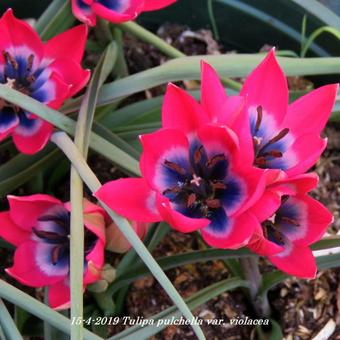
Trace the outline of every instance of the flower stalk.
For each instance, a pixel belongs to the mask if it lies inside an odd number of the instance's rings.
[[[259,289],[262,283],[262,277],[259,268],[258,261],[258,257],[247,257],[245,258],[240,258],[240,263],[243,270],[243,274],[245,279],[249,282],[249,297],[256,314],[260,317],[269,317],[270,313],[270,308],[267,296],[259,296]]]

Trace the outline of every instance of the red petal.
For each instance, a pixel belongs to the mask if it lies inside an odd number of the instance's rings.
[[[79,7],[77,3],[77,0],[72,0],[72,10],[75,17],[82,22],[90,26],[95,26],[96,24],[96,15],[93,11],[90,5],[87,10]]]
[[[207,226],[210,222],[210,220],[203,218],[191,218],[184,215],[176,211],[172,208],[169,200],[164,197],[159,197],[157,201],[158,205],[158,209],[164,220],[176,230],[181,232],[186,233],[192,232]]]
[[[14,143],[19,151],[23,153],[31,155],[36,153],[44,148],[47,143],[48,142],[53,130],[53,125],[39,118],[36,118],[37,126],[31,129],[27,128],[21,125],[18,125],[12,134]]]
[[[21,283],[28,286],[35,287],[41,287],[53,284],[63,280],[70,270],[68,266],[61,268],[55,268],[50,260],[50,254],[52,245],[29,240],[29,241],[23,243],[16,249],[14,257],[14,265],[10,268],[6,269],[6,272]]]
[[[10,213],[6,211],[7,212],[1,212],[0,215],[0,237],[7,241],[8,242],[16,246],[18,246],[29,238],[31,234],[28,232],[24,230],[15,224],[11,218]]]
[[[109,182],[105,184],[95,193],[95,197],[102,201],[113,210],[124,217],[142,222],[154,222],[162,220],[155,206],[155,200],[156,194],[148,185],[144,179],[140,178],[127,178],[125,179],[121,179]]]
[[[77,63],[81,63],[84,53],[88,30],[86,25],[79,25],[54,37],[48,41],[45,45],[45,58],[52,59],[65,58],[69,58],[73,60]]]
[[[64,280],[50,286],[48,292],[49,292],[49,296],[48,298],[50,307],[56,310],[62,310],[69,309],[70,307],[70,293],[69,279]]]
[[[223,112],[222,108],[227,100],[227,95],[216,72],[209,64],[202,60],[201,63],[201,103],[206,112],[208,113],[212,122],[221,121],[221,115],[225,112]]]
[[[140,138],[143,148],[143,152],[141,158],[140,165],[143,176],[152,188],[161,192],[169,188],[169,183],[167,183],[168,178],[163,178],[162,165],[166,159],[173,162],[178,159],[185,161],[189,159],[189,143],[185,135],[181,131],[173,129],[161,129],[156,132],[140,136]]]
[[[201,126],[209,122],[209,116],[203,109],[200,104],[196,102],[196,100],[180,88],[172,84],[169,84],[165,95],[162,112],[162,124],[163,128],[178,129],[185,133],[191,133],[196,131]]]
[[[5,13],[0,20],[1,33],[0,44],[0,50],[6,50],[10,49],[9,52],[18,54],[23,53],[27,57],[33,53],[35,57],[34,65],[37,66],[42,59],[44,51],[44,47],[42,42],[39,36],[30,25],[23,21],[16,18],[13,13],[12,9],[8,9]]]
[[[253,234],[255,229],[259,223],[253,215],[249,213],[245,213],[235,218],[230,218],[230,224],[225,230],[225,234],[217,234],[208,228],[204,228],[201,230],[202,236],[207,243],[212,246],[220,248],[229,249],[237,249],[242,247],[246,245],[250,239]]]
[[[299,137],[302,133],[307,134],[311,133],[316,134],[320,134],[329,119],[336,97],[338,88],[338,84],[331,84],[319,88],[310,92],[289,105],[288,112],[282,125],[283,127],[288,128],[292,134]],[[309,124],[306,124],[307,120]]]
[[[161,9],[172,4],[176,2],[178,0],[145,0],[144,2],[143,11],[152,11]]]
[[[241,95],[247,97],[247,107],[253,107],[262,106],[263,110],[273,117],[278,127],[283,120],[287,112],[288,104],[288,88],[286,79],[284,74],[276,59],[274,51],[272,49],[261,63],[247,78],[241,91]]]
[[[274,265],[284,272],[290,275],[295,276],[302,278],[309,279],[313,279],[316,277],[317,269],[315,259],[312,252],[309,248],[305,247],[299,247],[292,244],[288,249],[278,255],[270,256],[269,259]]]
[[[31,231],[32,227],[36,226],[38,221],[37,220],[41,215],[51,208],[62,204],[59,200],[51,196],[42,194],[35,194],[35,195],[19,197],[20,196],[8,196],[8,199],[10,207],[10,215],[13,221],[20,227],[27,231]]]

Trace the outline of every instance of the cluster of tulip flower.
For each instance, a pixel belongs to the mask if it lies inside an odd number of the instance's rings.
[[[288,274],[306,278],[315,278],[317,268],[309,245],[320,239],[333,219],[331,213],[308,194],[317,185],[318,177],[313,173],[306,173],[317,161],[328,142],[319,136],[330,115],[337,92],[337,84],[318,88],[289,105],[287,81],[272,49],[246,80],[239,96],[228,96],[213,68],[202,60],[201,98],[200,103],[179,87],[169,83],[164,99],[162,115],[162,129],[139,137],[144,149],[140,160],[141,178],[120,179],[104,184],[94,195],[116,212],[130,220],[141,239],[150,223],[165,221],[176,230],[184,233],[199,231],[208,246],[225,249],[235,249],[246,246],[259,255],[266,256],[277,267]],[[86,86],[91,74],[80,66],[87,38],[87,28],[84,24],[73,28],[43,43],[35,31],[26,23],[15,18],[9,9],[0,20],[0,82],[56,109]],[[70,301],[69,277],[70,241],[70,204],[43,194],[23,197],[8,196],[10,210],[0,214],[0,236],[16,247],[13,266],[6,272],[23,284],[34,287],[49,286],[49,304],[56,309],[68,308]],[[105,247],[124,253],[130,246],[101,207],[84,199],[85,255],[84,286],[101,279]],[[23,153],[34,154],[46,146],[54,126],[29,112],[2,99],[0,117],[0,141],[11,135],[18,150]],[[87,24],[95,25],[97,15],[114,22],[132,21],[140,12],[158,9],[175,2],[171,0],[120,1],[72,0],[73,10],[76,17]]]

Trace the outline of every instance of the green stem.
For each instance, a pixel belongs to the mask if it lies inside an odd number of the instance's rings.
[[[118,53],[116,65],[114,70],[119,77],[125,77],[129,75],[128,67],[126,61],[124,54],[123,39],[123,34],[120,28],[114,27],[113,28],[113,35],[114,39],[117,44],[118,48]]]
[[[188,320],[193,320],[194,318],[190,310],[165,274],[145,246],[127,220],[114,213],[105,203],[100,201],[101,204],[136,251],[148,268],[164,289],[177,307]],[[69,159],[91,191],[94,193],[100,188],[101,184],[86,163],[79,151],[68,136],[63,132],[57,132],[52,135],[51,139],[65,154]],[[194,324],[191,326],[199,339],[205,339],[203,332],[198,325]]]
[[[143,41],[152,45],[156,47],[156,48],[167,56],[171,58],[185,57],[186,55],[163,40],[156,35],[134,22],[130,21],[125,23],[120,24],[118,27],[127,32],[135,36]]]
[[[0,296],[12,303],[20,307],[29,312],[37,317],[50,323],[51,325],[67,334],[70,334],[71,328],[71,323],[69,319],[55,311],[50,308],[44,304],[38,301],[29,295],[14,287],[2,280],[0,280]],[[84,339],[87,340],[103,340],[91,332],[85,329],[84,330]]]
[[[71,192],[70,194],[71,198],[71,220],[70,251],[70,278],[71,300],[71,319],[83,318],[83,286],[84,264],[84,232],[83,209],[83,186],[82,181],[75,168],[71,167],[71,178],[70,182]],[[73,324],[71,330],[71,339],[82,339],[83,335],[83,325]]]
[[[1,298],[0,300],[0,325],[8,339],[16,339],[21,340],[23,339],[19,331],[16,326],[16,325],[13,319],[7,309]]]
[[[207,2],[208,12],[212,28],[215,40],[219,40],[220,39],[218,30],[214,14],[213,7],[213,0],[207,0]]]
[[[266,297],[259,297],[259,290],[262,283],[262,277],[259,268],[258,262],[258,258],[254,257],[248,257],[246,258],[240,258],[240,263],[242,267],[244,276],[249,283],[249,293],[252,304],[256,313],[260,317],[264,317],[262,316],[268,317],[270,314],[270,308],[268,300]]]

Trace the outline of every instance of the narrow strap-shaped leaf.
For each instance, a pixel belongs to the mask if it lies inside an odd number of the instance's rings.
[[[37,317],[50,323],[51,325],[67,334],[70,334],[71,326],[71,320],[67,318],[59,313],[53,310],[29,295],[16,288],[2,280],[0,280],[0,297],[26,310]],[[84,332],[84,340],[100,340],[101,338],[92,333],[85,329]]]
[[[170,323],[165,321],[169,320],[169,321],[180,316],[180,312],[175,307],[171,307],[147,319],[154,320],[154,324],[144,327],[137,325],[130,328],[108,339],[111,340],[146,339],[156,334],[168,326]],[[185,300],[190,309],[192,310],[198,307],[224,292],[241,287],[248,287],[248,282],[237,278],[232,278],[221,281],[211,285],[201,290]]]
[[[34,99],[4,85],[0,85],[0,97],[5,99],[10,102],[17,105],[26,110],[35,114],[54,125],[60,129],[74,135],[75,131],[76,122],[63,114],[44,105]],[[133,158],[114,145],[110,143],[100,136],[94,133],[91,133],[91,138],[90,145],[93,149],[118,165],[136,175],[140,175],[139,165],[137,161]]]
[[[199,251],[195,251],[163,257],[156,259],[158,263],[163,270],[167,270],[188,264],[207,261],[218,260],[229,260],[252,256],[258,256],[246,248],[234,250],[215,249],[211,248]],[[125,271],[123,270],[117,271],[117,278],[109,287],[106,295],[111,296],[119,289],[141,277],[149,274],[147,267],[141,263],[139,263],[129,267],[129,271]],[[312,246],[312,250],[319,250],[332,248],[340,246],[340,237],[338,236],[324,238]]]
[[[54,0],[40,17],[35,26],[37,31],[43,40],[47,40],[71,27],[75,20],[71,10],[70,1],[60,0]]]
[[[0,300],[0,325],[8,339],[22,340],[23,339],[13,319],[7,309],[1,298]]]
[[[72,319],[83,318],[83,284],[84,262],[84,229],[83,206],[83,182],[76,169],[72,165],[71,170],[70,196],[71,194],[71,224],[70,247],[70,279],[71,301],[71,315]],[[78,117],[75,133],[75,144],[85,159],[87,158],[89,144],[93,121],[99,90],[112,70],[117,56],[116,46],[112,42],[104,52],[94,72],[82,103]],[[71,339],[81,339],[83,335],[83,324],[74,324],[71,330]]]
[[[98,100],[99,105],[106,105],[112,103],[122,97],[128,96],[153,87],[170,82],[179,81],[184,79],[191,80],[196,80],[200,79],[200,61],[203,59],[214,67],[220,76],[235,77],[243,77],[248,75],[264,58],[264,54],[230,54],[226,55],[211,55],[184,57],[171,60],[159,66],[147,70],[107,84],[103,87]],[[314,58],[299,58],[277,57],[278,61],[283,68],[287,76],[331,74],[336,74],[340,73],[340,57]],[[81,99],[76,99],[62,109],[65,112],[74,112],[79,108]]]

